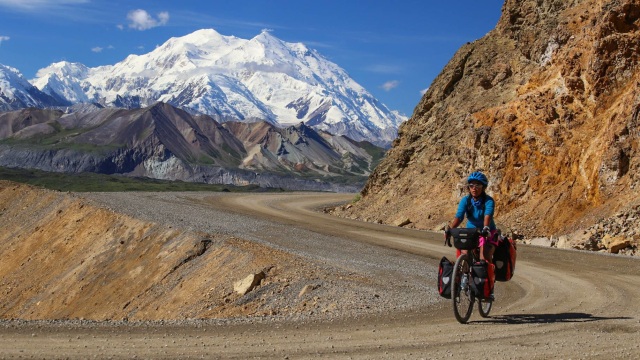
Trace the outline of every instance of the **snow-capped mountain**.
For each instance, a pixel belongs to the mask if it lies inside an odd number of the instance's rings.
[[[28,107],[43,107],[61,105],[67,105],[68,103],[59,99],[55,99],[51,96],[46,94],[35,87],[25,79],[21,73],[17,69],[0,64],[0,111],[8,111],[20,109]]]
[[[390,110],[351,78],[344,70],[301,43],[287,43],[265,31],[250,40],[220,34],[211,29],[203,29],[179,38],[172,38],[154,50],[144,55],[131,55],[116,65],[88,68],[82,64],[63,62],[53,64],[39,71],[32,83],[38,88],[51,96],[65,99],[72,103],[85,102],[96,102],[103,105],[133,108],[147,106],[159,100],[197,113],[209,114],[223,120],[230,118],[247,121],[264,120],[276,125],[286,126],[303,122],[310,126],[358,140],[367,140],[377,144],[388,144],[395,138],[398,126],[406,118]]]

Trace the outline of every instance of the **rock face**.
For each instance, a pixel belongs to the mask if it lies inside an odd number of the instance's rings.
[[[346,216],[390,223],[399,218],[410,218],[415,227],[427,229],[452,218],[458,201],[465,192],[463,183],[469,173],[476,170],[484,171],[490,179],[489,193],[497,200],[497,222],[527,236],[546,236],[584,228],[627,207],[638,203],[640,114],[640,3],[629,0],[596,1],[592,0],[506,0],[497,27],[481,39],[463,46],[441,72],[417,106],[412,117],[400,127],[399,134],[387,156],[375,170],[361,193],[362,199],[349,209],[338,210]]]

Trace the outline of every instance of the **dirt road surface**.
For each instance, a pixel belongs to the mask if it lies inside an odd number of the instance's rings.
[[[640,261],[630,258],[583,252],[542,248],[520,245],[516,273],[512,281],[497,284],[495,302],[490,318],[484,319],[475,312],[467,325],[460,325],[453,317],[450,301],[437,299],[419,309],[391,311],[381,314],[341,319],[218,325],[206,322],[125,324],[117,323],[30,322],[8,321],[0,325],[0,358],[67,358],[76,359],[99,358],[123,359],[142,358],[229,358],[236,359],[259,358],[334,358],[357,359],[382,358],[442,358],[509,359],[588,358],[627,359],[640,358]],[[397,255],[387,261],[402,264],[404,255],[410,260],[418,256],[433,269],[443,255],[451,258],[452,250],[443,246],[441,234],[413,230],[336,218],[318,211],[322,206],[349,201],[354,195],[297,193],[293,194],[238,194],[212,195],[212,200],[198,201],[199,206],[213,209],[337,238],[346,245],[356,243],[376,248],[381,246],[397,250]],[[292,252],[306,251],[290,243],[273,239],[274,245],[291,248]],[[430,285],[428,297],[433,297],[435,280],[430,272],[422,279]],[[186,205],[196,202],[195,195],[174,198]],[[403,281],[401,272],[397,272],[395,281]],[[129,194],[130,199],[142,195]],[[403,293],[393,294],[401,299]]]

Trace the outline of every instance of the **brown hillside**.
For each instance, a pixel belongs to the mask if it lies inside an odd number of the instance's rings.
[[[0,253],[2,260],[0,271],[0,319],[166,320],[195,318],[207,319],[273,315],[293,316],[318,310],[297,293],[313,278],[329,278],[333,276],[300,258],[272,248],[225,235],[203,234],[139,220],[91,205],[88,201],[73,195],[40,189],[0,180]],[[234,283],[260,271],[266,271],[259,296],[243,297],[234,292]]]
[[[462,183],[470,172],[477,170],[485,171],[491,181],[489,191],[497,200],[497,221],[528,236],[568,233],[591,225],[599,220],[638,202],[638,182],[640,119],[640,70],[638,62],[640,55],[640,3],[629,0],[506,0],[497,27],[481,39],[463,46],[434,81],[415,109],[413,116],[400,128],[399,135],[386,157],[373,173],[362,192],[362,199],[350,208],[342,210],[346,216],[388,223],[408,218],[417,228],[432,228],[452,217],[463,190]]]

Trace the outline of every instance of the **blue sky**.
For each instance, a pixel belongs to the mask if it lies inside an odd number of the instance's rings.
[[[463,1],[423,0],[220,0],[0,0],[0,63],[17,68],[28,79],[33,79],[38,69],[59,61],[79,62],[90,67],[113,64],[123,60],[127,55],[147,53],[170,38],[182,36],[202,28],[212,28],[222,34],[248,39],[257,35],[264,29],[270,29],[273,35],[287,42],[302,42],[345,69],[352,78],[390,108],[410,116],[425,90],[461,45],[480,38],[494,28],[499,18],[503,0]]]

